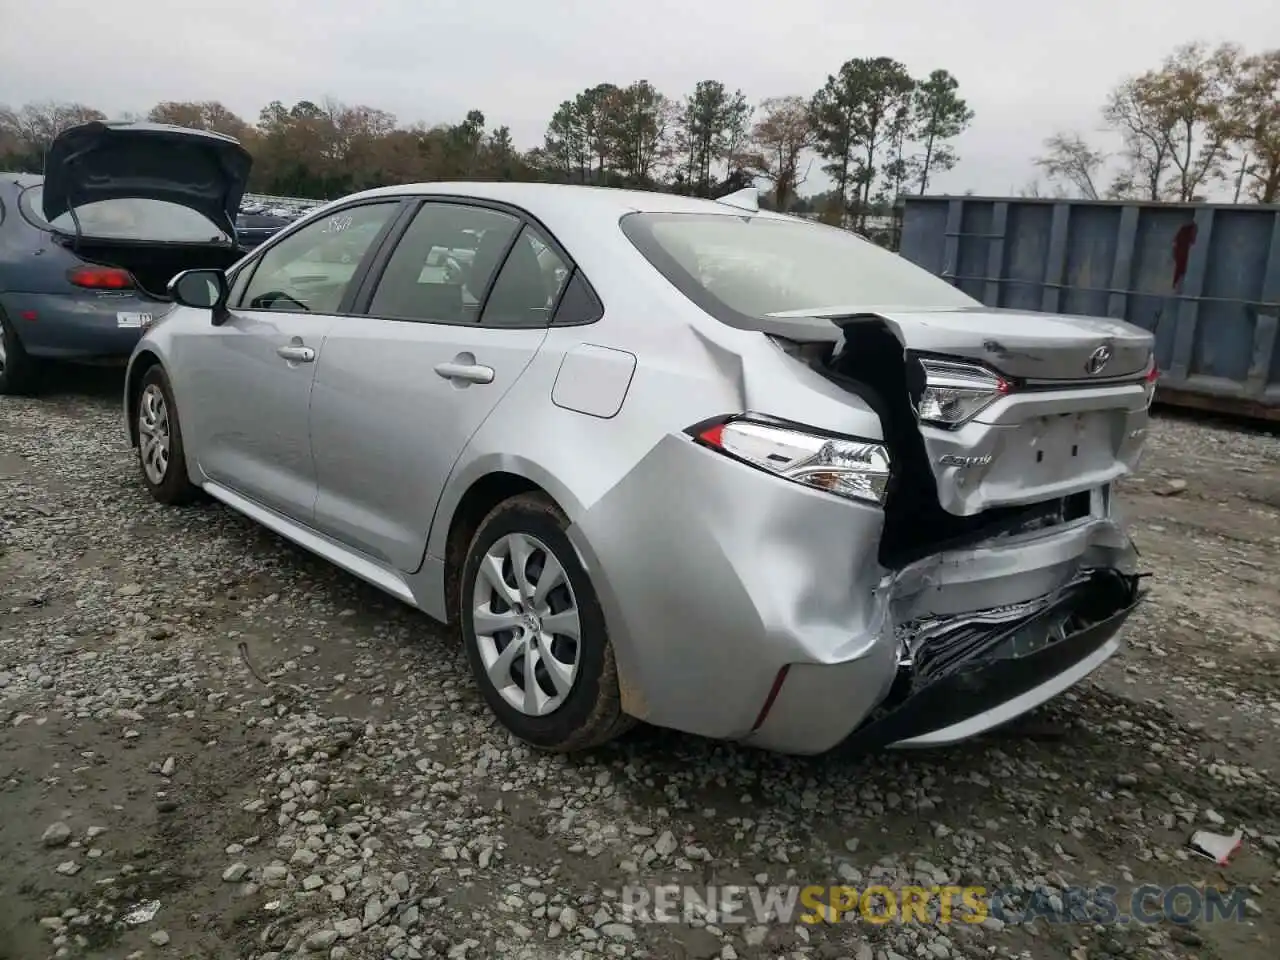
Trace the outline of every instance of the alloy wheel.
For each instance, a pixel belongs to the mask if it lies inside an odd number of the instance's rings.
[[[155,383],[146,386],[140,398],[138,409],[139,455],[145,475],[152,484],[158,485],[164,482],[168,467],[170,448],[170,426],[169,413],[163,392]]]
[[[491,545],[480,562],[473,590],[472,632],[489,681],[508,704],[525,715],[539,717],[555,712],[571,691],[579,673],[581,622],[577,602],[563,566],[546,544],[531,535],[511,532]]]

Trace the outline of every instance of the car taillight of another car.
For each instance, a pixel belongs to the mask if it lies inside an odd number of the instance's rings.
[[[130,272],[119,268],[96,266],[81,266],[68,271],[67,277],[69,282],[76,286],[88,289],[109,290],[124,290],[133,289],[135,285],[134,279]]]
[[[751,466],[803,485],[854,500],[883,505],[890,472],[890,455],[882,443],[856,438],[823,434],[804,427],[755,414],[744,414],[706,422],[690,427],[688,433],[699,443]]]

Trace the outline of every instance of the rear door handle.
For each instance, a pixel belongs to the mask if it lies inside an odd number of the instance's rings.
[[[493,368],[479,364],[454,362],[443,362],[434,367],[435,372],[444,379],[464,381],[481,384],[487,384],[493,382],[495,374]]]
[[[307,346],[291,344],[278,347],[276,352],[281,358],[293,362],[307,363],[314,362],[316,355],[315,349]]]

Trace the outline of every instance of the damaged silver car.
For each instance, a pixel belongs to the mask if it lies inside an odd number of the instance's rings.
[[[652,193],[540,184],[470,183],[400,186],[355,194],[284,229],[229,272],[191,270],[172,281],[180,305],[147,330],[130,363],[124,405],[144,484],[160,502],[183,503],[202,491],[458,630],[481,691],[499,721],[541,749],[578,750],[610,740],[637,720],[790,753],[953,743],[1007,722],[1078,682],[1120,649],[1119,628],[1143,596],[1133,548],[1112,508],[1112,484],[1137,465],[1156,381],[1151,335],[1122,321],[993,310],[895,255],[841,230],[760,210],[753,190],[713,202]],[[329,235],[356,226],[358,246],[341,275],[313,267]],[[466,249],[446,270],[430,268],[433,251]]]

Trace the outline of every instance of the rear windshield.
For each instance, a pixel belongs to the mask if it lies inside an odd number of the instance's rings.
[[[977,302],[947,282],[903,258],[849,232],[836,228],[804,221],[715,214],[668,214],[638,213],[626,215],[620,222],[625,235],[666,278],[712,316],[737,326],[773,313],[836,307],[871,309],[889,307],[928,308],[973,307]]]
[[[42,214],[43,186],[36,186],[24,191],[20,201],[25,215],[38,227],[93,239],[107,240],[187,243],[229,242],[230,238],[216,225],[195,210],[178,204],[147,198],[114,198],[75,206],[75,217],[68,211],[48,223]]]

